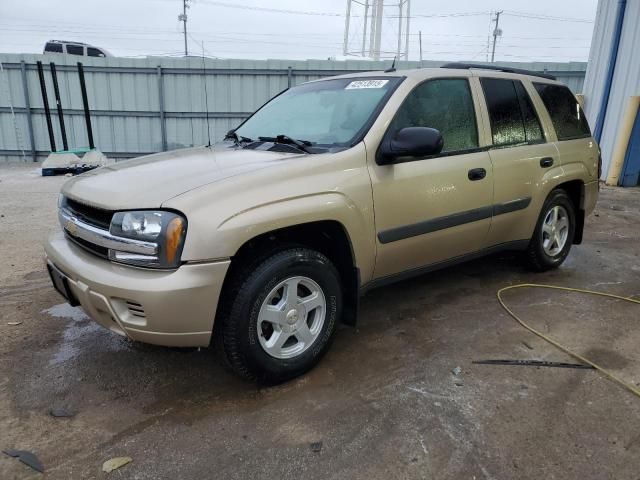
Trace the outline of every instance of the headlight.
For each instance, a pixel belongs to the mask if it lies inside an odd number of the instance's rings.
[[[185,218],[179,214],[167,211],[128,211],[115,213],[112,218],[110,228],[111,235],[123,238],[152,243],[157,246],[157,255],[147,255],[135,254],[112,249],[109,250],[109,258],[113,261],[135,265],[159,268],[175,268],[179,265],[186,232],[187,223]]]

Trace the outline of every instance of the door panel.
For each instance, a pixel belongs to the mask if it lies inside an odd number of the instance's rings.
[[[377,278],[424,266],[476,251],[484,244],[489,228],[492,208],[493,178],[491,162],[487,151],[440,157],[382,166],[369,162],[372,181],[378,246],[374,277]],[[469,171],[478,168],[486,169],[486,177],[476,180],[469,180]]]
[[[543,200],[539,192],[544,189],[549,173],[553,174],[560,164],[559,155],[554,143],[546,143],[545,130],[525,85],[518,79],[483,76],[480,81],[486,103],[485,107],[490,130],[492,147],[489,152],[493,167],[494,179],[494,214],[485,247],[518,240],[525,240],[531,238]]]
[[[385,137],[392,136],[405,127],[424,127],[435,128],[442,134],[444,145],[442,153],[430,158],[404,158],[402,163],[379,165],[374,161],[378,144],[367,146],[369,170],[372,182],[377,238],[377,253],[374,277],[378,278],[425,266],[477,251],[485,241],[492,215],[493,180],[492,167],[489,155],[479,144],[479,107],[477,95],[473,96],[469,79],[464,77],[444,77],[426,80],[413,88],[398,109],[386,132]]]
[[[495,188],[494,193],[494,202],[498,205],[514,204],[514,210],[501,214],[495,213],[486,243],[486,247],[507,242],[527,239],[531,237],[538,217],[541,204],[544,200],[538,192],[544,189],[545,175],[560,164],[558,151],[553,143],[546,143],[537,145],[527,145],[504,148],[497,148],[489,151],[493,167]],[[553,159],[555,165],[548,167],[541,167],[541,159]]]

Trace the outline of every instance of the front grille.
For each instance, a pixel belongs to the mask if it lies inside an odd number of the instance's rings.
[[[103,258],[108,258],[108,248],[100,246],[87,241],[81,238],[72,236],[69,232],[65,231],[65,237],[75,244],[87,251]]]
[[[112,217],[114,212],[107,210],[87,205],[67,197],[65,197],[63,205],[65,209],[69,211],[74,216],[86,223],[102,229],[109,230]]]

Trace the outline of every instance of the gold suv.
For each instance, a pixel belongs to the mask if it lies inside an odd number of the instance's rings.
[[[310,369],[328,349],[338,322],[355,323],[359,296],[369,289],[500,250],[521,250],[532,268],[539,271],[559,267],[573,245],[581,242],[585,216],[593,210],[598,196],[600,152],[581,109],[570,89],[546,74],[452,63],[445,68],[359,73],[310,82],[288,89],[271,100],[216,145],[150,155],[94,170],[67,181],[60,196],[59,215],[62,231],[52,236],[46,246],[47,265],[55,288],[73,305],[80,305],[98,323],[133,340],[169,346],[215,346],[228,366],[241,376],[263,382],[285,381]]]

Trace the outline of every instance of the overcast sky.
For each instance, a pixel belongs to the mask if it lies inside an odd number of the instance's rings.
[[[422,31],[423,59],[428,60],[487,60],[491,11],[505,10],[500,19],[500,28],[503,32],[496,46],[496,61],[587,61],[597,0],[412,0],[411,11],[409,58],[416,61],[419,56],[418,32]],[[0,52],[41,53],[46,40],[57,39],[81,41],[105,48],[117,56],[138,56],[183,53],[182,24],[177,20],[183,6],[181,0],[0,0]],[[346,0],[237,0],[191,0],[188,12],[189,53],[201,55],[203,41],[206,55],[224,58],[279,58],[296,59],[342,57]],[[395,51],[397,42],[398,0],[387,0],[383,25],[382,50]],[[362,40],[363,12],[356,5],[351,23],[350,48],[358,51]]]

